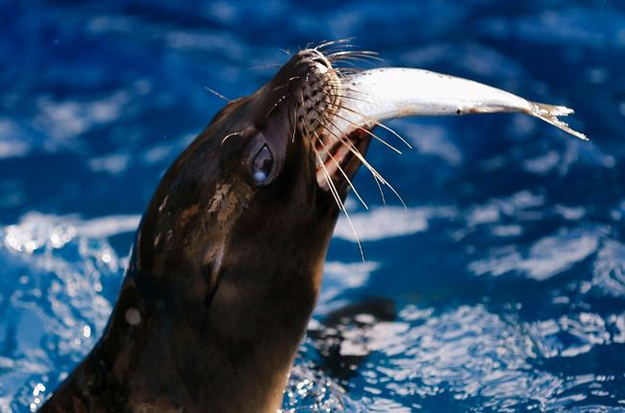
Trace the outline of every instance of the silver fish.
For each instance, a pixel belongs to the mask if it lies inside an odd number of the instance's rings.
[[[503,112],[519,112],[534,116],[566,132],[583,140],[588,140],[587,136],[573,129],[557,118],[574,113],[572,109],[565,107],[533,102],[503,90],[470,80],[420,69],[404,68],[377,68],[346,76],[342,80],[342,108],[336,113],[333,123],[345,136],[358,127],[370,127],[385,120],[404,117],[419,116],[456,115]]]

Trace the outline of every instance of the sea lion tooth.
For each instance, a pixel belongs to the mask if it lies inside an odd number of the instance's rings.
[[[452,115],[505,112],[518,112],[537,117],[570,134],[584,140],[588,140],[586,135],[572,129],[557,117],[570,115],[574,111],[566,107],[533,102],[500,89],[470,80],[420,69],[390,67],[369,70],[346,76],[343,80],[344,97],[341,102],[344,109],[339,110],[333,121],[336,127],[348,135],[354,128],[354,124],[371,125],[375,122],[404,117]]]

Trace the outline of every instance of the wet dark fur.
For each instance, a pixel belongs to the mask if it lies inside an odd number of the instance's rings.
[[[331,194],[319,187],[315,178],[315,158],[309,140],[293,125],[297,99],[313,63],[309,54],[294,55],[271,82],[253,95],[229,103],[166,172],[143,218],[118,301],[101,341],[39,411],[44,412],[128,412],[132,411],[237,412],[274,411],[279,407],[290,367],[318,296],[324,258],[339,211]],[[250,174],[250,161],[261,144],[268,144],[277,162],[268,185],[255,186]],[[344,170],[352,177],[360,163],[352,158]],[[347,183],[341,180],[336,185],[343,200],[347,191]],[[359,148],[363,154],[369,141],[365,139]]]

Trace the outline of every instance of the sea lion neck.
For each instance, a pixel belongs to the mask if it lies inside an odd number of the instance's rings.
[[[271,205],[277,211],[274,217],[264,217],[261,209],[254,209],[243,215],[230,230],[231,236],[226,244],[220,246],[223,255],[211,257],[197,273],[193,267],[180,266],[175,274],[164,277],[142,272],[136,266],[133,258],[107,332],[88,360],[81,373],[85,379],[75,383],[88,382],[91,377],[101,377],[101,370],[108,371],[106,388],[125,390],[115,398],[135,400],[165,409],[184,406],[190,411],[275,411],[279,406],[289,370],[318,295],[322,266],[330,235],[325,226],[334,226],[336,211],[325,207],[319,210],[332,211],[317,217],[316,224],[304,225],[311,218],[303,214],[284,214],[288,201]],[[332,201],[320,198],[315,201],[322,204]],[[97,389],[87,389],[90,398]],[[293,239],[294,234],[307,234]]]

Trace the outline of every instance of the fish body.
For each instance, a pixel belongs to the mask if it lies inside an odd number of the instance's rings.
[[[382,121],[401,117],[458,115],[503,112],[518,112],[537,117],[580,139],[587,140],[585,135],[572,129],[557,117],[570,115],[574,111],[566,107],[533,102],[506,91],[474,81],[421,69],[391,67],[366,70],[350,76],[344,80],[343,100],[349,108],[338,115],[336,122],[340,127],[347,127],[347,123],[363,123],[363,117],[368,118],[372,121]]]

